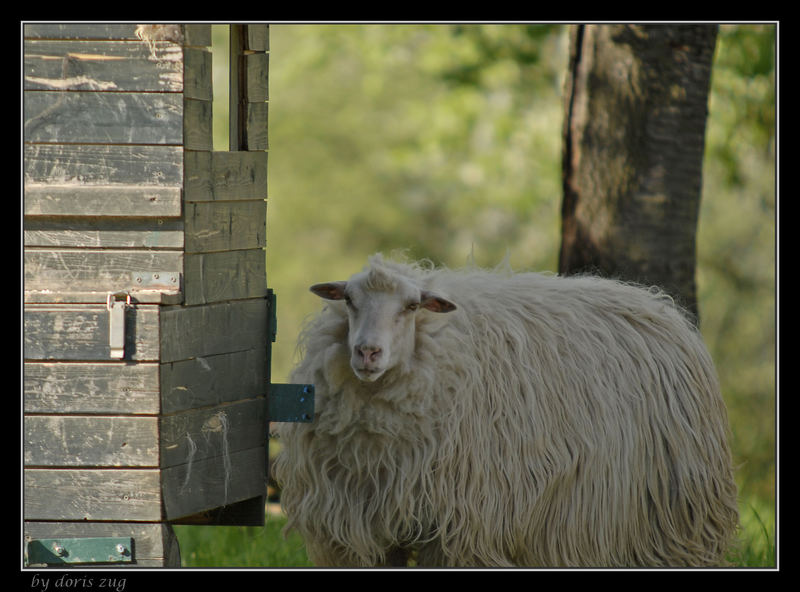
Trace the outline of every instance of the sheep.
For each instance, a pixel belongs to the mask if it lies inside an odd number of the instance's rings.
[[[370,257],[364,270],[346,281],[315,284],[310,290],[327,301],[323,310],[307,324],[298,341],[304,356],[291,375],[291,381],[316,385],[315,419],[312,423],[281,424],[277,431],[282,447],[273,467],[288,520],[285,531],[296,529],[303,536],[310,561],[321,566],[371,566],[404,565],[470,567],[534,566],[589,567],[725,565],[724,554],[738,527],[737,494],[728,442],[727,415],[712,362],[698,331],[671,299],[659,292],[608,279],[477,269],[454,270],[382,258],[380,254]]]

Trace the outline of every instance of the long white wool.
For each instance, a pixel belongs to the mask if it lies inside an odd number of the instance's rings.
[[[353,566],[378,565],[412,552],[419,565],[480,566],[719,566],[738,525],[737,502],[727,438],[727,417],[712,362],[698,332],[666,296],[623,283],[594,277],[563,278],[533,273],[517,274],[474,269],[456,271],[390,261],[374,255],[367,264],[374,282],[397,274],[453,300],[459,308],[450,314],[418,313],[414,356],[373,383],[359,382],[350,368],[345,307],[330,302],[300,336],[304,355],[290,381],[316,385],[316,421],[280,424],[277,430],[283,447],[274,467],[289,525],[305,538],[309,556],[318,565]]]

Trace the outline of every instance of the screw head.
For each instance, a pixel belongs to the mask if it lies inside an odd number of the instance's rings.
[[[120,555],[124,555],[127,553],[127,549],[122,543],[116,545],[116,550]]]
[[[64,557],[67,553],[66,549],[61,545],[57,543],[53,543],[53,550],[56,555],[60,557]]]

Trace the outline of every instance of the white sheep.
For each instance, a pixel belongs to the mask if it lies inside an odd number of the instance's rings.
[[[283,446],[274,467],[289,525],[303,535],[310,559],[319,566],[405,565],[407,561],[433,566],[719,566],[738,525],[737,501],[727,437],[727,417],[710,356],[693,324],[662,294],[607,279],[477,270],[454,271],[385,260],[377,254],[349,281],[312,285],[312,291],[330,302],[300,336],[305,354],[290,380],[316,386],[316,415],[313,423],[281,424],[277,430]]]

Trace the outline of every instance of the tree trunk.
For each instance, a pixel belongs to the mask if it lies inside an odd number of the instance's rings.
[[[562,274],[591,272],[662,288],[697,318],[695,274],[695,241],[702,183],[702,167],[711,67],[718,27],[714,25],[583,25],[572,28],[570,47],[570,62],[565,97],[563,172],[562,239],[559,267]]]

